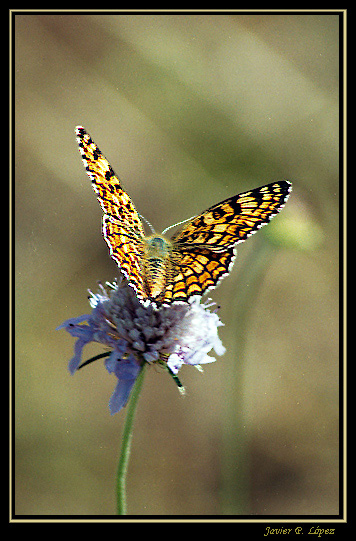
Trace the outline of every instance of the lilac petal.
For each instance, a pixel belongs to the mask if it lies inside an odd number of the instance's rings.
[[[80,318],[73,318],[72,320],[68,320],[58,327],[58,329],[63,328],[72,336],[86,341],[87,342],[93,341],[93,337],[94,331],[93,327],[89,325],[82,325],[78,320],[84,320],[84,315]],[[85,319],[89,318],[87,315]]]
[[[68,331],[72,326],[77,325],[83,322],[83,321],[87,321],[90,316],[90,314],[87,314],[73,318],[70,318],[66,320],[60,325],[56,328],[56,330],[60,330],[60,329],[64,328]]]
[[[136,379],[141,368],[135,357],[131,354],[127,359],[121,360],[117,363],[115,370],[115,375],[120,379]]]
[[[118,359],[116,352],[113,352],[109,358],[105,363],[106,368],[111,374],[113,371],[118,379],[118,382],[113,394],[110,399],[109,406],[111,414],[117,413],[120,409],[126,405],[132,388],[140,371],[140,365],[132,354],[126,359]]]
[[[105,362],[105,366],[109,373],[114,373],[117,367],[117,363],[121,359],[122,359],[125,354],[127,350],[127,342],[124,340],[120,340],[116,342],[116,346],[114,350],[113,350],[108,358]]]
[[[78,368],[81,362],[83,346],[84,347],[90,340],[86,340],[78,339],[74,346],[74,350],[75,354],[70,361],[68,365],[68,369],[72,376]]]
[[[74,355],[70,361],[68,366],[69,372],[73,375],[78,368],[81,362],[82,353],[83,347],[94,339],[94,330],[93,326],[89,325],[83,325],[82,322],[88,320],[92,317],[89,315],[83,315],[78,317],[69,319],[62,323],[57,329],[65,328],[66,331],[74,337],[78,338],[74,346]]]
[[[119,380],[115,389],[110,399],[109,404],[110,413],[113,415],[121,410],[121,408],[125,406],[128,400],[130,393],[135,382],[136,378],[131,379],[121,379]]]

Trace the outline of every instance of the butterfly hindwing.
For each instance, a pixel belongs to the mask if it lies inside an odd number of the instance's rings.
[[[188,302],[191,297],[200,296],[205,292],[216,287],[221,280],[230,272],[235,258],[235,249],[231,248],[223,252],[217,253],[207,249],[202,248],[195,250],[173,250],[171,255],[172,267],[171,279],[168,281],[162,302]]]
[[[113,258],[128,281],[129,285],[134,288],[137,296],[140,300],[144,300],[146,296],[141,263],[143,259],[144,243],[127,236],[127,229],[123,228],[118,221],[111,219],[108,215],[104,215],[103,220],[103,235],[109,247],[111,257]]]

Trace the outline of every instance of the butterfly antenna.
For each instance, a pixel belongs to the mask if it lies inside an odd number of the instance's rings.
[[[177,226],[187,222],[191,220],[197,216],[195,215],[191,217],[181,221],[168,227],[162,231],[162,235],[166,233],[169,230]]]
[[[139,216],[149,227],[151,229],[152,233],[156,233],[156,232],[152,225],[151,224],[143,215],[139,214]]]

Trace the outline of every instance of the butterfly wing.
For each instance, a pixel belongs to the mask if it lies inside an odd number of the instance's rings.
[[[269,222],[283,207],[291,191],[291,184],[287,181],[282,181],[258,188],[232,197],[210,208],[190,221],[177,233],[171,239],[173,247],[172,256],[172,271],[164,302],[181,301],[188,301],[190,297],[196,295],[201,296],[205,291],[215,288],[221,280],[225,276],[231,271],[235,255],[235,246],[247,238]]]
[[[144,299],[145,295],[142,277],[141,264],[144,246],[144,230],[139,216],[128,194],[124,191],[118,178],[107,160],[90,136],[83,127],[77,126],[76,131],[77,140],[85,168],[104,213],[103,220],[103,236],[109,247],[111,255],[140,299]]]
[[[200,296],[205,292],[216,287],[223,277],[229,273],[232,267],[235,256],[235,249],[231,248],[223,252],[213,252],[205,248],[191,249],[185,249],[180,246],[179,250],[173,249],[171,255],[171,268],[168,274],[167,282],[165,290],[159,300],[162,304],[167,305],[173,302],[188,302],[191,297]]]
[[[232,197],[213,206],[186,224],[170,241],[179,246],[183,245],[187,248],[203,246],[215,252],[221,252],[243,241],[271,220],[283,207],[291,191],[291,183],[287,181],[281,181],[258,188]]]

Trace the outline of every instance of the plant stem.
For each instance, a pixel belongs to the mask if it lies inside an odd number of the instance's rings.
[[[132,435],[132,431],[135,413],[139,395],[141,390],[144,377],[145,368],[145,364],[143,364],[132,390],[129,400],[123,432],[121,449],[118,467],[117,470],[117,515],[125,515],[127,510],[126,501],[126,481],[131,445]]]

